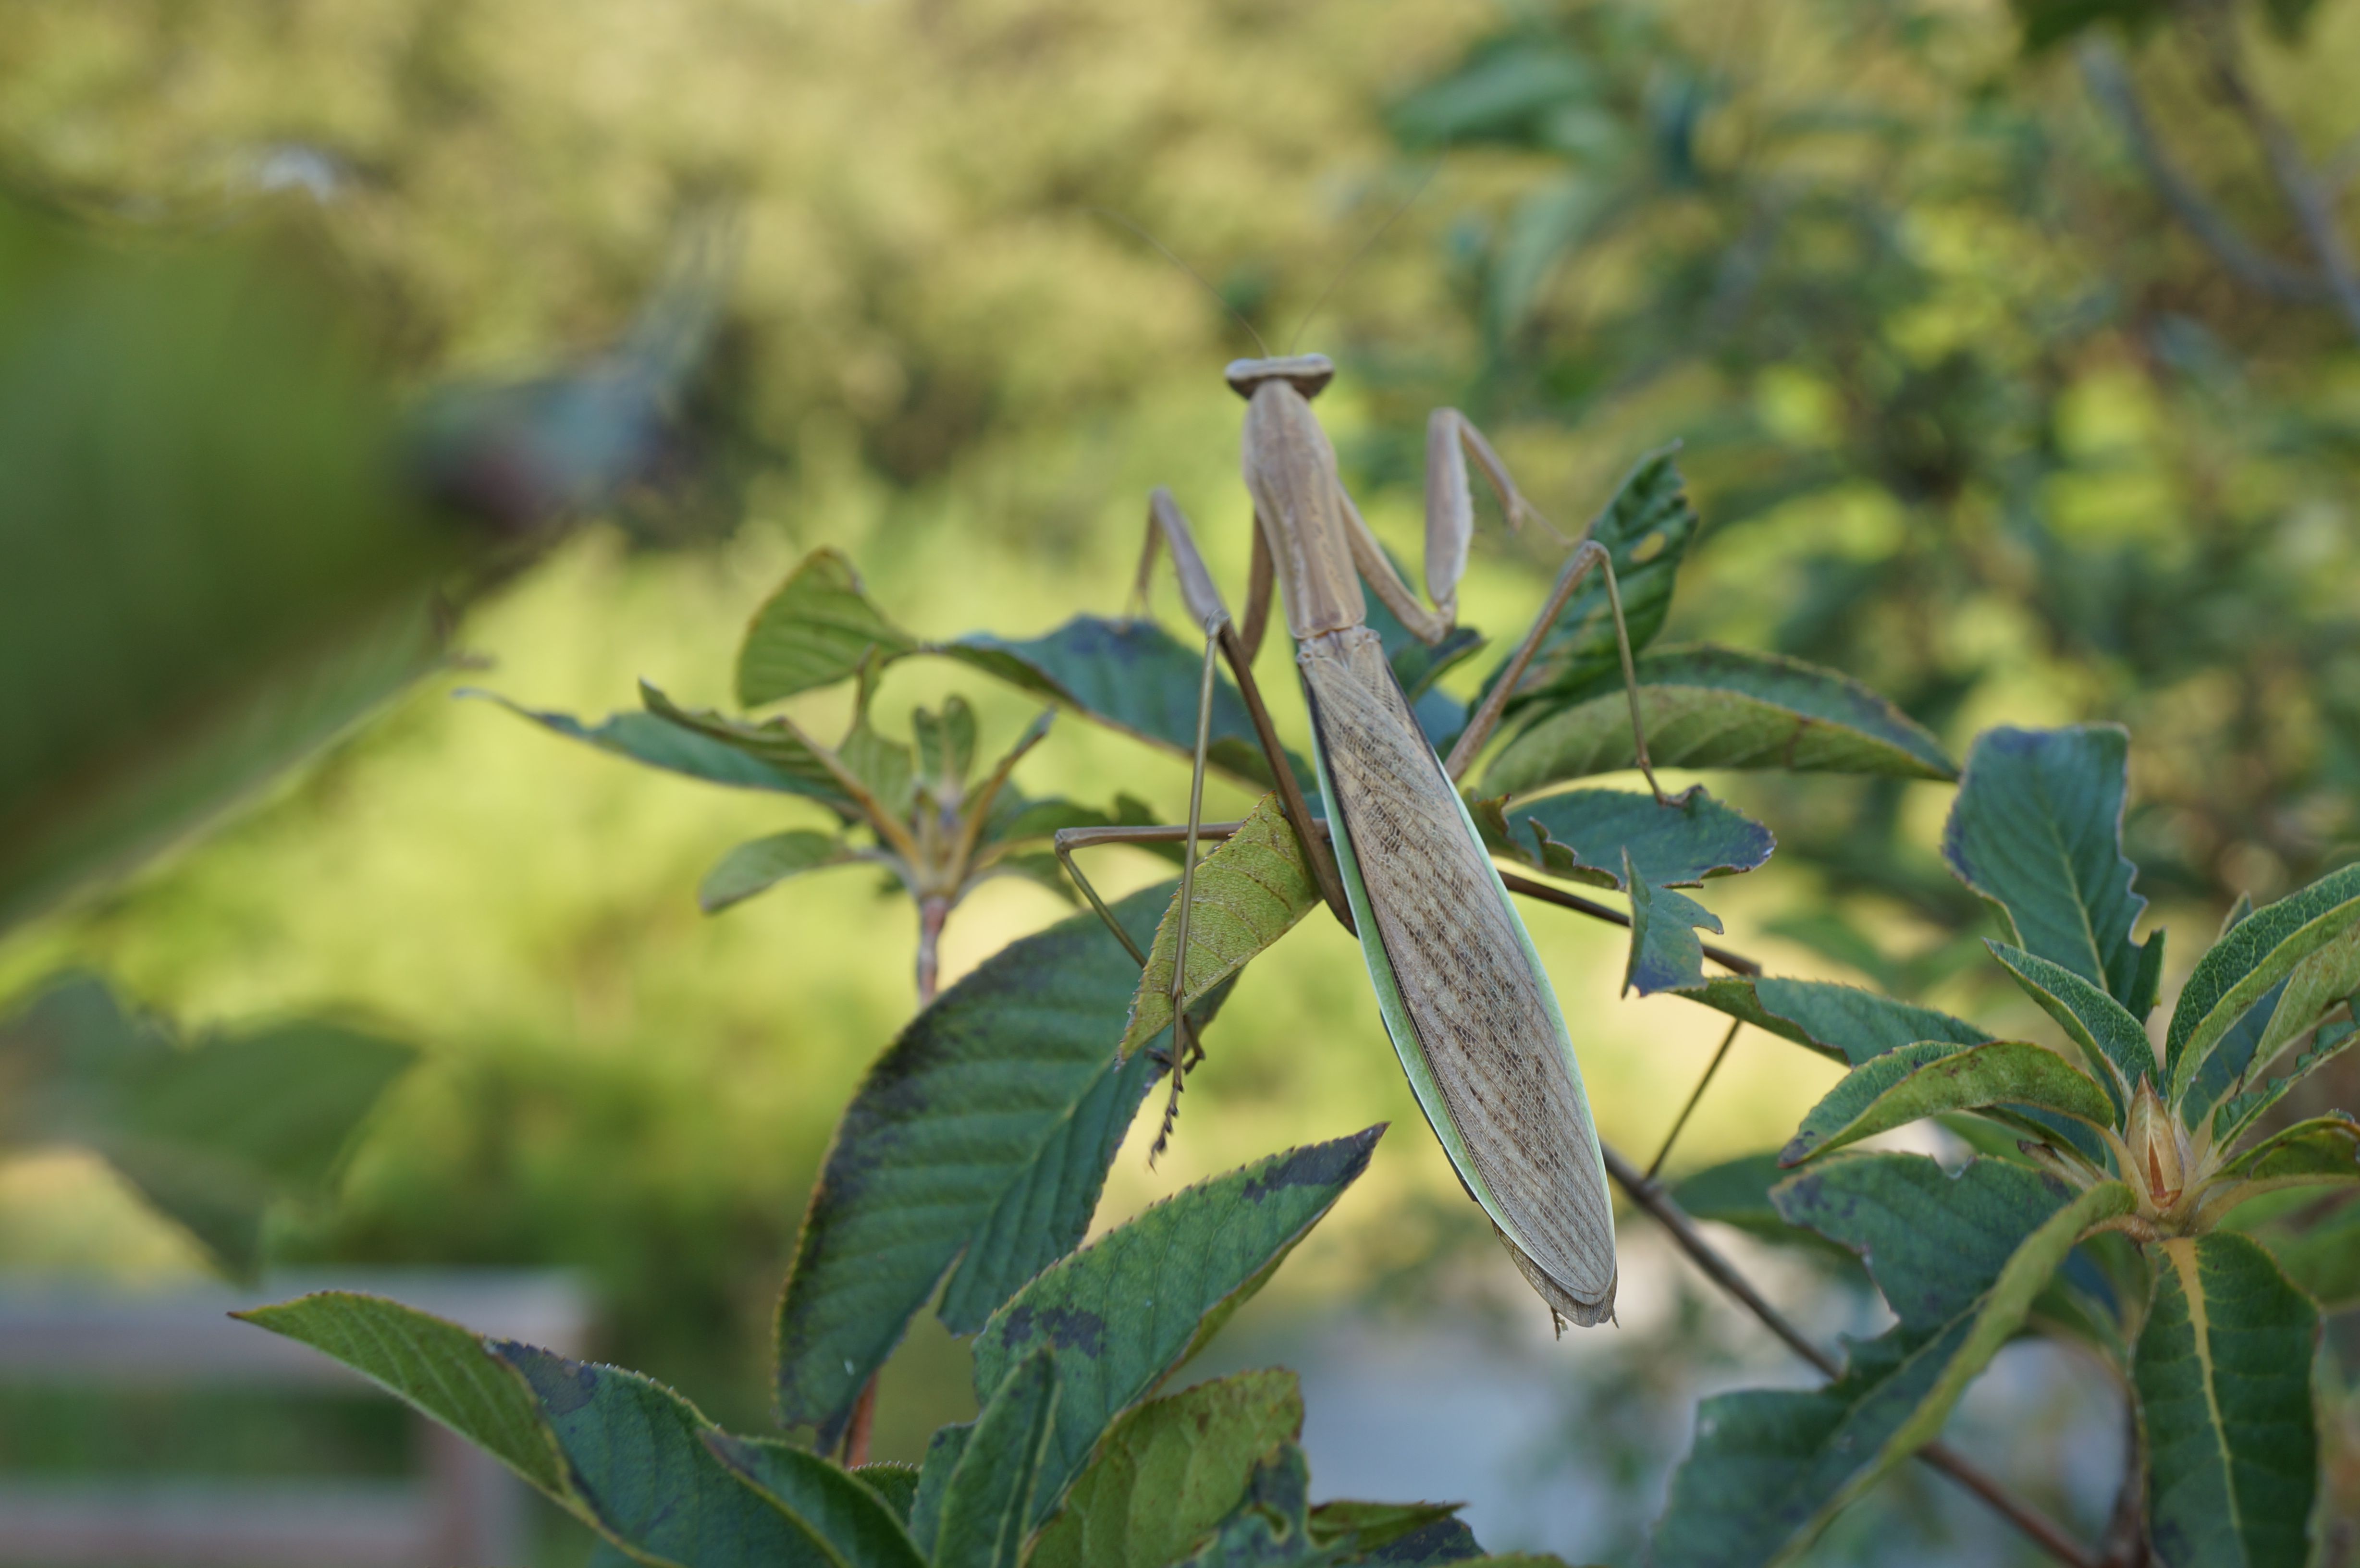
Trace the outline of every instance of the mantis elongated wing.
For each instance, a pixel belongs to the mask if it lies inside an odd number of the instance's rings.
[[[1315,752],[1338,864],[1386,1028],[1422,1108],[1461,1180],[1498,1228],[1525,1276],[1557,1314],[1585,1327],[1611,1317],[1617,1279],[1612,1207],[1601,1155],[1568,1033],[1550,984],[1460,799],[1418,726],[1372,632],[1356,627],[1307,639],[1297,656],[1314,717]]]

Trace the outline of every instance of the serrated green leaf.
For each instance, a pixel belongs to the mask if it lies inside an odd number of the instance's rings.
[[[727,852],[701,882],[698,894],[700,908],[707,914],[716,913],[803,872],[855,861],[862,857],[834,836],[806,830],[792,830],[740,844]]]
[[[1143,1084],[1133,1078],[1108,1087],[1138,969],[1094,913],[1083,913],[1002,949],[919,1015],[872,1067],[843,1116],[815,1190],[780,1306],[778,1388],[782,1420],[819,1427],[823,1447],[839,1434],[863,1381],[884,1359],[956,1260],[1005,1282],[1011,1269],[978,1251],[987,1239],[1028,1268],[1078,1243],[1105,1169]],[[1115,912],[1139,942],[1172,891],[1168,883],[1121,900]],[[990,1291],[953,1280],[949,1296],[967,1320],[990,1308]],[[1046,1214],[1049,1227],[1033,1232],[1019,1221]]]
[[[2117,725],[2086,725],[2055,730],[1992,729],[1976,739],[1946,825],[1942,853],[1955,875],[2000,911],[2015,945],[2074,974],[2127,1006],[2140,992],[2146,954],[2131,933],[2147,900],[2131,889],[2136,870],[2121,852],[2121,826],[2126,791],[2127,734]]]
[[[2237,1182],[2246,1196],[2287,1187],[2360,1181],[2360,1126],[2348,1112],[2336,1111],[2299,1122],[2256,1144],[2223,1167],[2221,1177]]]
[[[840,1568],[810,1524],[738,1480],[705,1443],[716,1431],[688,1400],[640,1374],[576,1361],[512,1341],[488,1340],[488,1348],[519,1372],[538,1400],[540,1419],[563,1453],[572,1493],[604,1532],[644,1561],[692,1568]]]
[[[2257,910],[2228,932],[2198,961],[2177,1001],[2166,1039],[2166,1064],[2170,1074],[2169,1097],[2178,1101],[2228,1030],[2273,987],[2314,956],[2331,952],[2339,940],[2360,925],[2360,865],[2331,874],[2286,898]],[[2323,958],[2311,982],[2324,981],[2345,967],[2345,955]],[[2308,1026],[2308,1019],[2289,1029],[2286,1040]]]
[[[530,709],[491,691],[464,688],[453,696],[483,698],[552,732],[633,761],[717,785],[796,794],[820,800],[841,813],[849,813],[849,803],[824,768],[806,768],[799,759],[789,768],[651,713],[622,713],[590,726],[569,714]]]
[[[1017,1170],[963,1253],[936,1309],[945,1326],[956,1334],[974,1333],[1026,1282],[1077,1246],[1085,1235],[1109,1169],[1142,1101],[1164,1071],[1150,1052],[1142,1051],[1120,1064],[1109,1061],[1066,1114],[1049,1126],[1032,1157]]]
[[[1915,1156],[1847,1156],[1788,1182],[1775,1195],[1786,1215],[1860,1250],[1902,1322],[1880,1339],[1852,1346],[1844,1375],[1821,1389],[1806,1392],[1754,1390],[1709,1399],[1699,1407],[1695,1447],[1676,1475],[1652,1556],[1660,1568],[1732,1567],[1785,1561],[1809,1543],[1825,1523],[1895,1465],[1934,1438],[1966,1387],[2024,1322],[2033,1301],[2089,1225],[2135,1204],[2129,1188],[2112,1182],[2074,1197],[2027,1171],[1994,1161],[1972,1160],[1954,1182],[1934,1161]]]
[[[1639,696],[1653,763],[1660,768],[1767,768],[1950,779],[1957,771],[1931,736],[1882,697],[1845,677],[1781,656],[1701,646],[1661,649],[1638,659]],[[1549,784],[1636,766],[1628,703],[1618,675],[1613,681],[1559,705],[1535,704],[1532,722],[1511,740],[1485,771],[1482,794],[1529,794]]]
[[[742,1482],[806,1535],[831,1568],[924,1568],[924,1563],[904,1529],[895,1505],[880,1496],[880,1486],[900,1486],[875,1474],[889,1467],[869,1466],[848,1473],[821,1456],[775,1439],[740,1437],[707,1428],[700,1434],[709,1450]],[[914,1490],[915,1471],[893,1466]]]
[[[984,1403],[968,1441],[946,1478],[931,1562],[937,1568],[1017,1568],[1037,1517],[1047,1510],[1035,1507],[1042,1486],[1054,1481],[1046,1469],[1053,1454],[1060,1381],[1057,1356],[1045,1345],[1022,1357]]]
[[[411,1047],[323,1021],[299,1019],[208,1031],[185,1041],[166,1020],[126,1008],[110,987],[93,975],[54,976],[22,1011],[0,1022],[0,1147],[71,1141],[101,1153],[157,1209],[186,1228],[231,1275],[248,1276],[259,1266],[266,1215],[278,1202],[319,1197],[357,1129],[388,1088],[417,1059]]]
[[[1111,1427],[1090,1465],[1075,1482],[1063,1508],[1044,1528],[1029,1559],[1030,1568],[1161,1568],[1189,1553],[1240,1503],[1256,1465],[1300,1434],[1303,1413],[1299,1387],[1291,1370],[1246,1372],[1142,1404]]]
[[[344,1291],[321,1291],[284,1302],[232,1313],[244,1321],[321,1350],[492,1454],[541,1491],[579,1511],[554,1438],[543,1423],[536,1393],[508,1362],[489,1351],[481,1336],[462,1326],[381,1297]]]
[[[1311,1508],[1306,1521],[1311,1540],[1323,1545],[1345,1544],[1352,1553],[1344,1562],[1389,1568],[1430,1568],[1482,1558],[1483,1552],[1468,1526],[1456,1516],[1460,1503],[1374,1503],[1339,1499]]]
[[[906,1524],[912,1508],[921,1475],[918,1466],[892,1462],[880,1462],[856,1467],[851,1473],[884,1503],[895,1519]]]
[[[2360,1040],[2360,1027],[2348,1020],[2339,1020],[2321,1029],[2312,1048],[2300,1055],[2284,1074],[2267,1080],[2248,1092],[2223,1102],[2213,1116],[2213,1140],[2216,1148],[2227,1148],[2238,1140],[2298,1083]]]
[[[1045,1345],[1055,1352],[1062,1384],[1052,1450],[1034,1509],[1038,1519],[1054,1508],[1110,1422],[1150,1393],[1249,1298],[1363,1170],[1382,1127],[1288,1151],[1182,1191],[1042,1273],[994,1317],[974,1343],[978,1391],[997,1388],[1018,1360]]]
[[[1395,1563],[1410,1568],[1424,1564],[1479,1560],[1470,1534],[1451,1517],[1458,1505],[1332,1503],[1314,1510],[1307,1506],[1308,1467],[1300,1448],[1291,1441],[1283,1443],[1251,1469],[1241,1497],[1193,1555],[1178,1560],[1196,1568],[1328,1568],[1347,1563]]]
[[[1834,983],[1765,976],[1730,976],[1679,989],[1680,995],[1840,1061],[1858,1065],[1904,1045],[1927,1040],[1944,1040],[1971,1045],[1987,1042],[1991,1036],[1962,1019],[1857,987]]]
[[[1233,835],[1212,847],[1197,866],[1190,916],[1187,1005],[1191,1006],[1279,939],[1320,901],[1317,887],[1275,794],[1263,796]],[[1178,911],[1176,892],[1157,927],[1145,968],[1142,971],[1120,1050],[1127,1055],[1170,1026],[1172,1007],[1170,993]]]
[[[1667,615],[1677,573],[1699,523],[1676,463],[1676,444],[1644,454],[1623,479],[1590,529],[1589,537],[1608,550],[1617,582],[1633,652],[1643,651],[1660,632]],[[1600,681],[1610,677],[1619,690],[1622,666],[1603,573],[1593,571],[1551,624],[1503,713],[1511,721],[1590,695]],[[1481,691],[1487,694],[1504,669],[1504,661],[1486,678]]]
[[[747,710],[852,677],[872,652],[888,659],[913,651],[915,641],[888,620],[867,597],[858,574],[848,561],[834,549],[819,549],[803,559],[753,615],[737,657],[736,682],[738,703]]]
[[[1852,1255],[1809,1230],[1792,1225],[1777,1211],[1770,1197],[1770,1190],[1793,1173],[1781,1166],[1775,1150],[1740,1157],[1698,1171],[1672,1184],[1669,1195],[1690,1218],[1720,1222],[1764,1240],[1840,1254],[1848,1260]]]
[[[1016,642],[977,632],[926,650],[958,660],[1021,688],[1064,703],[1107,725],[1184,756],[1194,754],[1202,666],[1201,649],[1186,648],[1149,620],[1112,621],[1084,615],[1039,638]],[[1217,674],[1210,732],[1211,764],[1251,784],[1269,789],[1273,782],[1242,699],[1226,677]],[[1309,766],[1295,758],[1293,764],[1307,792],[1317,788]]]
[[[1993,940],[1986,944],[2027,993],[2060,1025],[2084,1055],[2093,1074],[2119,1108],[2127,1105],[2129,1094],[2143,1079],[2152,1083],[2159,1077],[2149,1040],[2136,1016],[2100,987],[2062,965]]]
[[[1900,1048],[1855,1069],[1807,1115],[1795,1138],[1779,1155],[1779,1164],[1789,1167],[1876,1134],[1943,1112],[2027,1104],[2100,1127],[2112,1127],[2114,1105],[2099,1084],[2051,1051],[2029,1042],[1996,1041],[1976,1046],[1928,1041]]]
[[[1702,952],[1696,930],[1701,928],[1718,934],[1724,929],[1719,918],[1689,898],[1670,888],[1651,887],[1645,880],[1632,874],[1626,861],[1631,910],[1631,942],[1623,984],[1625,993],[1634,988],[1643,996],[1702,985]]]
[[[1579,789],[1510,806],[1498,799],[1475,802],[1470,809],[1489,847],[1550,875],[1624,891],[1625,857],[1636,876],[1655,887],[1698,887],[1707,878],[1749,872],[1766,863],[1775,844],[1770,831],[1697,788],[1666,804],[1644,793]]]
[[[2308,1526],[2317,1482],[2317,1436],[2311,1399],[2311,1365],[2319,1329],[2318,1312],[2253,1240],[2232,1233],[2159,1242],[2153,1295],[2136,1351],[2133,1372],[2147,1470],[2147,1518],[2155,1552],[2173,1568],[2298,1568],[2309,1560]]]
[[[939,715],[921,707],[912,713],[912,731],[919,753],[921,771],[939,798],[963,789],[973,767],[978,732],[973,709],[964,697],[955,693],[947,698]]]

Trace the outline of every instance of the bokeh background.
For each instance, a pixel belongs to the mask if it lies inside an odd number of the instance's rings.
[[[727,846],[817,811],[656,774],[548,736],[455,686],[593,716],[633,706],[636,678],[718,706],[744,620],[805,550],[842,548],[886,609],[920,634],[1029,634],[1125,604],[1150,486],[1172,486],[1234,594],[1250,537],[1222,362],[1252,347],[1231,313],[1339,362],[1321,410],[1374,526],[1415,560],[1426,409],[1467,408],[1560,526],[1578,526],[1644,450],[1677,438],[1704,524],[1666,633],[1798,653],[1870,681],[1962,752],[1984,725],[2119,719],[2133,730],[2130,840],[2156,919],[2206,936],[2236,893],[2266,900],[2351,857],[2360,833],[2360,291],[2352,287],[2360,5],[2007,6],[1972,0],[1495,5],[1471,0],[1173,0],[1150,7],[1058,0],[237,0],[0,4],[0,180],[126,246],[257,234],[326,279],[395,398],[459,377],[530,374],[613,339],[699,212],[734,212],[738,265],[693,408],[700,430],[682,529],[584,527],[475,604],[458,634],[475,668],[433,678],[207,837],[0,942],[0,1002],[65,964],[94,967],[186,1025],[300,1013],[356,1018],[424,1053],[363,1128],[329,1200],[274,1212],[266,1244],[278,1266],[537,1264],[580,1269],[598,1302],[601,1356],[672,1381],[725,1423],[763,1423],[770,1310],[835,1116],[912,1007],[911,909],[863,870],[830,871],[707,919],[694,889]],[[1251,971],[1213,1033],[1169,1155],[1119,1159],[1100,1223],[1262,1151],[1391,1119],[1372,1172],[1211,1355],[1221,1367],[1282,1358],[1305,1368],[1320,1492],[1471,1497],[1485,1544],[1633,1562],[1700,1391],[1798,1374],[1628,1219],[1622,1326],[1557,1344],[1416,1119],[1348,938],[1316,919]],[[1786,972],[1869,981],[2002,1025],[2024,1012],[1973,973],[1983,915],[1935,857],[1946,787],[1715,778],[1780,837],[1770,868],[1712,890],[1733,945]],[[1673,998],[1619,1001],[1620,934],[1544,912],[1533,931],[1568,1001],[1604,1137],[1651,1152],[1721,1035],[1715,1017]],[[0,1161],[0,1265],[153,1286],[203,1270],[202,1254],[90,1153],[40,1146]],[[2094,1534],[2122,1441],[2096,1370],[2022,1346],[1962,1413],[1960,1442]],[[1834,1075],[1824,1062],[1750,1036],[1683,1137],[1675,1171],[1775,1145]],[[1927,1477],[1907,1476],[1818,1551],[1824,1561],[2004,1561],[2016,1545]],[[1066,717],[1021,776],[1032,790],[1184,809],[1185,767]],[[909,1459],[967,1397],[962,1349],[924,1319],[885,1376],[879,1452]],[[1508,638],[1538,606],[1555,561],[1485,520],[1464,616]],[[16,1403],[7,1462],[59,1469],[124,1457],[106,1408]],[[1066,911],[1046,889],[1005,879],[952,918],[944,978]],[[215,1431],[206,1464],[285,1463],[293,1414],[148,1405],[143,1431]],[[977,676],[913,660],[888,677],[882,714],[964,691],[1003,745],[1032,710]],[[1753,1252],[1785,1300],[1828,1334],[1878,1310],[1840,1274]],[[366,1465],[399,1434],[349,1417],[337,1441]],[[2303,153],[2307,209],[2266,155],[2277,133]],[[552,1518],[546,1561],[577,1562],[586,1542]],[[1108,854],[1114,887],[1146,882],[1156,863]],[[822,731],[843,721],[840,694],[797,706]]]

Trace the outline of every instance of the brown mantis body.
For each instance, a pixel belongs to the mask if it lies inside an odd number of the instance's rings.
[[[1207,636],[1203,692],[1209,698],[1216,650],[1226,656],[1253,716],[1290,822],[1328,905],[1360,938],[1389,1034],[1427,1118],[1471,1196],[1485,1209],[1525,1276],[1558,1316],[1587,1326],[1612,1316],[1616,1280],[1612,1215],[1603,1161],[1568,1031],[1551,985],[1456,788],[1564,604],[1592,568],[1603,570],[1633,704],[1639,763],[1653,786],[1618,592],[1604,548],[1586,539],[1575,548],[1546,607],[1445,761],[1427,741],[1367,619],[1363,583],[1416,636],[1432,645],[1450,633],[1474,519],[1466,459],[1473,457],[1513,523],[1538,518],[1481,434],[1454,409],[1437,410],[1428,430],[1426,571],[1431,610],[1407,588],[1342,486],[1331,446],[1309,405],[1334,375],[1330,361],[1315,354],[1234,362],[1225,375],[1248,405],[1241,452],[1257,522],[1251,582],[1243,629],[1233,625],[1175,501],[1161,489],[1151,499],[1150,561],[1159,540],[1172,550],[1186,606]],[[1315,822],[1272,729],[1250,673],[1277,588],[1313,720],[1326,821]],[[1177,927],[1173,996],[1180,1018],[1207,731],[1200,716]],[[1061,833],[1060,851],[1125,839],[1123,829]],[[1184,1029],[1175,1039],[1174,1095],[1189,1055]]]

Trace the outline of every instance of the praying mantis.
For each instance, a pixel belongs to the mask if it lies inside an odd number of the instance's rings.
[[[1227,384],[1247,401],[1241,462],[1256,519],[1245,619],[1234,621],[1206,568],[1187,518],[1166,489],[1152,494],[1142,584],[1161,546],[1170,551],[1185,608],[1206,636],[1197,731],[1185,827],[1071,829],[1057,834],[1057,853],[1094,908],[1144,965],[1144,960],[1071,858],[1088,844],[1184,842],[1174,977],[1173,1105],[1192,1051],[1182,1004],[1198,843],[1233,826],[1201,821],[1216,658],[1226,660],[1250,711],[1285,813],[1328,909],[1360,941],[1385,1027],[1421,1107],[1467,1191],[1491,1219],[1521,1271],[1558,1318],[1584,1327],[1612,1319],[1617,1279],[1612,1210],[1603,1158],[1569,1034],[1551,985],[1456,785],[1496,726],[1550,626],[1591,571],[1602,572],[1630,705],[1637,764],[1659,804],[1671,804],[1653,774],[1619,589],[1606,549],[1587,535],[1573,546],[1546,605],[1445,759],[1427,742],[1367,619],[1363,585],[1428,646],[1449,635],[1474,527],[1470,458],[1514,526],[1542,518],[1479,430],[1457,409],[1437,408],[1428,421],[1425,517],[1426,605],[1405,584],[1341,483],[1333,449],[1310,405],[1336,373],[1324,354],[1239,359],[1225,369]],[[1273,588],[1279,590],[1312,720],[1323,817],[1315,818],[1276,735],[1251,670],[1266,629]]]

